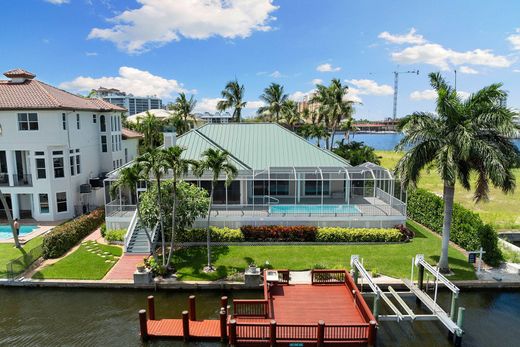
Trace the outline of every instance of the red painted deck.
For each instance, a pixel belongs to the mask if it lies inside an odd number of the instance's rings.
[[[183,339],[183,332],[182,319],[164,319],[160,320],[147,320],[148,333],[150,337],[154,337],[161,338],[161,337]],[[189,321],[190,338],[194,340],[220,340],[220,322],[217,320],[204,320],[200,321]]]

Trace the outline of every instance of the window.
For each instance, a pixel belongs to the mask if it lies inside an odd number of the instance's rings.
[[[289,181],[271,181],[270,184],[270,195],[289,195]]]
[[[128,159],[128,148],[125,148],[124,151],[124,159],[126,164],[129,160]]]
[[[93,123],[97,123],[97,115],[94,114],[92,117],[92,119]]]
[[[67,212],[67,201],[66,192],[60,192],[56,194],[57,212]]]
[[[305,190],[304,194],[308,196],[318,196],[322,195],[322,181],[318,180],[308,180],[310,181],[305,181]],[[323,181],[323,195],[329,195],[329,181]]]
[[[53,157],[53,161],[54,175],[55,178],[61,178],[65,177],[64,172],[64,162],[63,157]]]
[[[114,125],[114,116],[110,116],[111,124],[111,131],[114,131],[115,130]]]
[[[76,154],[76,174],[80,174],[81,172],[80,158],[80,154]]]
[[[39,129],[37,113],[18,113],[18,129],[21,131],[32,131],[37,130]]]
[[[102,135],[101,138],[101,148],[102,152],[107,152],[107,137],[104,135]]]
[[[65,113],[62,113],[62,126],[63,130],[66,130],[67,128],[67,118]]]
[[[111,135],[111,151],[114,152],[115,150],[114,135]]]
[[[36,158],[36,165],[37,179],[45,179],[46,177],[45,159],[43,158]]]
[[[75,157],[73,156],[71,156],[69,157],[70,161],[70,172],[71,176],[74,176],[75,174]]]
[[[80,127],[80,115],[78,114],[76,114],[76,120],[77,128],[79,131]]]
[[[106,116],[102,115],[100,117],[100,131],[102,132],[106,132],[106,124],[105,117]]]
[[[37,156],[44,156],[45,153],[42,151],[36,151],[35,154]]]
[[[52,154],[55,155],[63,155],[63,151],[53,151]]]
[[[49,207],[48,194],[41,194],[43,193],[39,194],[39,199],[40,213],[44,214],[45,213],[49,213]]]

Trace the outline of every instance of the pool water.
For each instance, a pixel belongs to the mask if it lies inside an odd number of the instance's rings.
[[[361,212],[353,205],[346,204],[344,205],[274,205],[269,207],[269,212],[272,214],[357,214]]]
[[[0,239],[5,239],[12,238],[12,231],[10,226],[8,225],[0,225]],[[20,226],[20,231],[19,235],[22,236],[26,235],[30,233],[34,230],[38,228],[36,225],[24,225]]]

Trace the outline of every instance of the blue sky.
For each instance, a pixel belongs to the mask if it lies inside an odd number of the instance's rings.
[[[510,92],[509,105],[520,109],[520,1],[434,1],[252,0],[150,0],[128,1],[93,0],[21,0],[8,2],[3,8],[0,50],[0,67],[5,71],[19,66],[36,74],[38,79],[72,91],[86,93],[92,86],[116,87],[138,94],[156,94],[170,101],[182,90],[194,93],[199,102],[199,110],[212,110],[226,81],[236,77],[245,87],[250,107],[245,113],[253,114],[262,91],[271,81],[283,84],[287,93],[296,99],[313,90],[314,82],[328,83],[332,77],[340,78],[351,87],[351,99],[363,102],[356,107],[356,118],[380,119],[392,115],[393,71],[419,69],[420,75],[404,74],[400,77],[398,116],[418,110],[432,110],[433,104],[427,73],[434,71],[442,71],[448,80],[453,81],[453,70],[457,69],[457,89],[464,94],[494,82],[504,82],[504,88]]]

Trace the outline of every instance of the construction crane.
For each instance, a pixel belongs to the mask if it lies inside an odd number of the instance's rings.
[[[394,71],[394,90],[393,111],[393,120],[395,123],[397,116],[397,106],[398,88],[398,84],[399,74],[419,74],[419,70],[411,70],[409,71]]]

